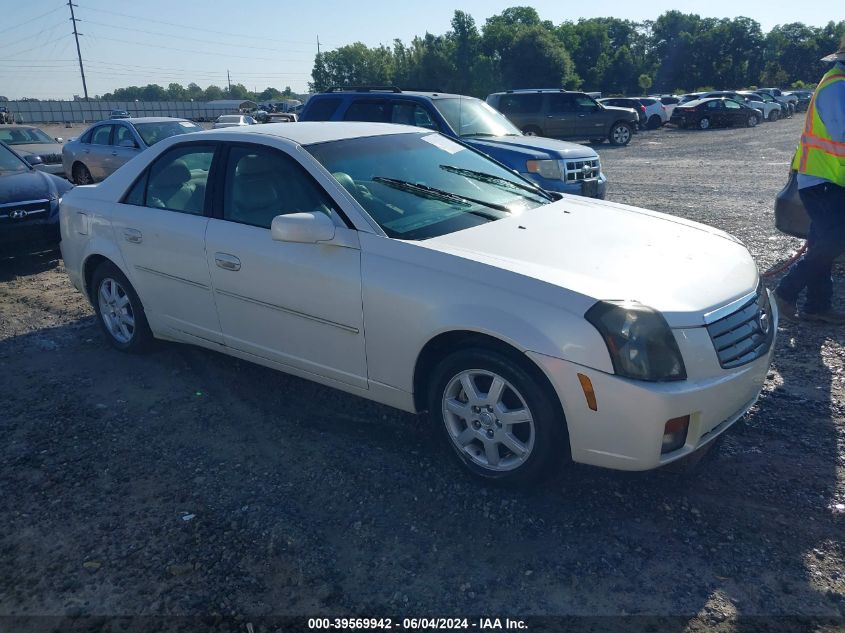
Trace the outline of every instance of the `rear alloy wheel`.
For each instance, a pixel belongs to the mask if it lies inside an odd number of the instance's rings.
[[[83,163],[77,163],[73,166],[72,173],[74,183],[78,185],[88,185],[94,182],[89,170]]]
[[[747,119],[746,123],[747,127],[754,127],[758,124],[758,120],[757,115],[753,114],[750,114]]]
[[[567,443],[560,441],[566,427],[552,399],[521,364],[508,357],[487,349],[469,349],[447,356],[436,368],[429,398],[429,409],[433,418],[439,421],[451,446],[464,466],[472,473],[483,478],[512,483],[526,483],[536,480],[546,473],[552,465],[568,459]]]
[[[655,114],[650,116],[647,122],[647,129],[656,129],[662,126],[662,118],[658,115]]]
[[[608,139],[612,145],[619,146],[624,146],[628,144],[632,138],[633,132],[631,126],[628,124],[623,122],[619,122],[614,124],[609,133]]]
[[[699,129],[704,130],[709,129],[711,124],[709,117],[704,116],[706,117],[703,117],[699,120],[698,125]]]
[[[153,339],[141,302],[125,275],[113,264],[107,261],[100,264],[93,274],[91,286],[93,295],[93,301],[99,324],[112,346],[122,351],[133,352],[142,352],[149,346]]]

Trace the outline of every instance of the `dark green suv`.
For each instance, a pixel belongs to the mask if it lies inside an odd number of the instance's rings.
[[[525,134],[565,139],[587,139],[594,143],[601,143],[606,139],[613,145],[627,145],[636,132],[638,124],[638,113],[632,109],[602,105],[586,93],[554,89],[514,90],[490,94],[487,98],[487,103],[504,114]]]

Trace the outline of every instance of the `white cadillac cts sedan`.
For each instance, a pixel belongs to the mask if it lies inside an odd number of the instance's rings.
[[[547,193],[477,151],[421,128],[365,123],[298,123],[202,132],[170,138],[136,157],[99,185],[75,187],[61,203],[62,252],[72,283],[91,300],[105,335],[118,350],[138,352],[156,338],[195,344],[297,375],[411,412],[428,410],[463,464],[474,474],[493,479],[527,482],[567,459],[616,469],[643,470],[665,465],[705,446],[742,416],[757,399],[770,363],[778,316],[748,251],[731,235],[691,221],[613,203]]]

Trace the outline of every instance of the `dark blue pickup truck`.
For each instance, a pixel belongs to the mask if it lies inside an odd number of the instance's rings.
[[[331,88],[312,96],[303,109],[299,121],[361,121],[406,124],[434,130],[462,142],[500,162],[544,189],[564,193],[604,198],[606,189],[606,178],[602,172],[599,156],[591,147],[548,138],[524,135],[506,117],[483,101],[472,97],[444,93],[403,91],[397,88],[367,87],[344,88]]]

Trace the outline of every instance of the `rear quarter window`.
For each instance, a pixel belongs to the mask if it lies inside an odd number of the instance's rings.
[[[541,110],[543,95],[539,93],[535,94],[507,94],[500,97],[498,109],[503,113],[508,114],[532,114],[537,113]]]
[[[341,98],[320,98],[308,104],[306,120],[313,121],[326,121],[330,120],[336,111],[341,101]]]
[[[390,122],[391,118],[390,109],[390,104],[384,100],[356,100],[348,108],[344,116],[344,120],[349,121],[378,122]]]

